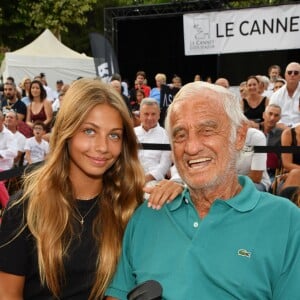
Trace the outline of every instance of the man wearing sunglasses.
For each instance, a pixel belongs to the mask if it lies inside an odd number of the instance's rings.
[[[290,62],[286,68],[285,75],[286,84],[278,90],[272,95],[270,99],[270,103],[276,104],[280,106],[282,111],[281,118],[277,126],[284,129],[288,127],[294,127],[298,123],[300,123],[300,64],[297,62]]]

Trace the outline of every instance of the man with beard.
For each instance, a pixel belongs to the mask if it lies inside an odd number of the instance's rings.
[[[4,115],[9,111],[11,110],[15,111],[18,115],[18,120],[22,121],[26,119],[26,113],[27,111],[26,106],[22,101],[17,98],[17,89],[15,84],[11,82],[6,82],[4,85],[4,95],[5,99],[2,103],[2,111]]]

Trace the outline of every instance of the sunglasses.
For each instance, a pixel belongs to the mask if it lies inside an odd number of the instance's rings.
[[[291,71],[287,71],[288,76],[289,75],[292,75],[293,74],[297,76],[298,74],[299,76],[299,71],[295,71],[289,70]]]

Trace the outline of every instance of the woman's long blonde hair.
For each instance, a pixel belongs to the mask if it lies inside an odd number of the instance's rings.
[[[132,124],[126,105],[119,95],[108,85],[96,79],[81,79],[73,82],[67,92],[57,117],[55,125],[51,134],[49,157],[43,166],[29,175],[25,178],[23,199],[28,199],[27,224],[36,241],[40,276],[43,283],[45,283],[56,297],[60,296],[62,283],[65,277],[63,259],[67,255],[71,239],[74,232],[72,216],[74,212],[74,202],[72,186],[69,177],[69,168],[70,160],[67,148],[67,142],[76,132],[92,108],[99,104],[107,103],[119,112],[123,121],[124,130],[122,150],[120,156],[113,166],[103,175],[103,186],[99,212],[93,223],[93,235],[99,250],[97,260],[95,264],[95,279],[90,299],[101,299],[114,273],[120,252],[123,233],[128,220],[143,197],[144,174],[139,162],[137,153],[138,147]]]

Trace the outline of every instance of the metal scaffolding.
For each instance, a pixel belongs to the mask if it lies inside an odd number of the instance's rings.
[[[117,43],[117,22],[122,19],[138,18],[149,17],[161,17],[173,15],[181,15],[188,12],[194,12],[206,10],[214,10],[228,8],[227,3],[229,1],[213,0],[189,1],[176,1],[176,0],[171,3],[151,5],[146,5],[140,4],[131,6],[121,7],[113,7],[104,9],[104,36],[112,45],[114,49]]]

